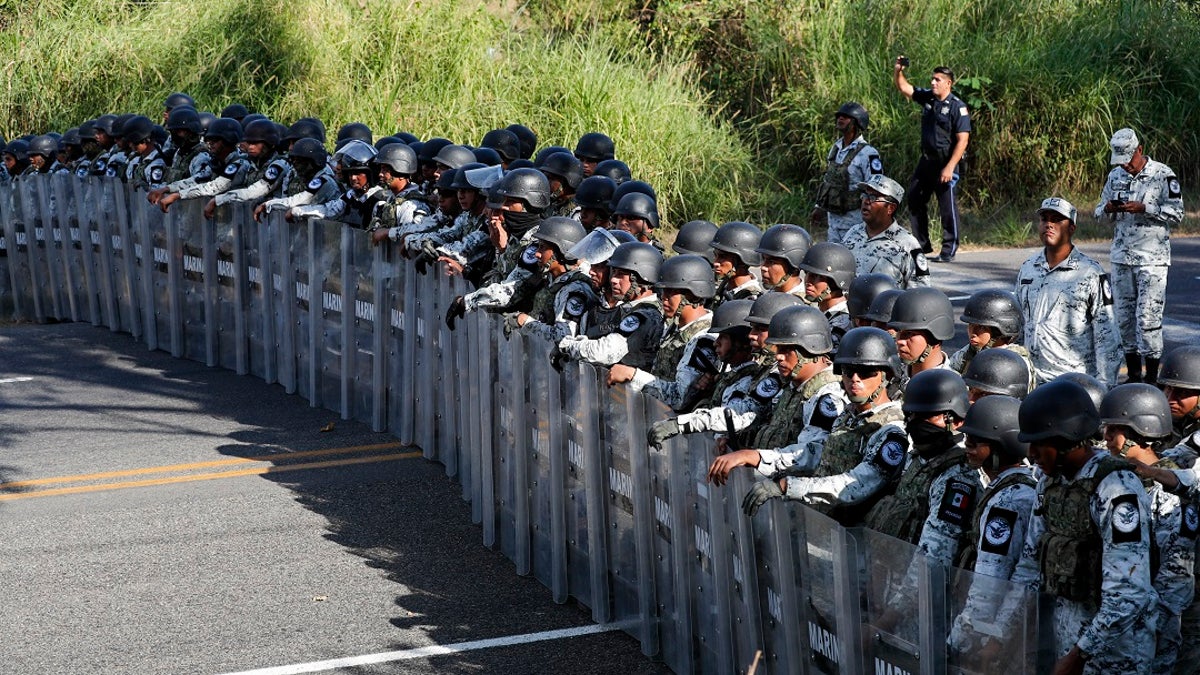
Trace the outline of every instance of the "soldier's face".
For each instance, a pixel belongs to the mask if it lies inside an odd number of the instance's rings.
[[[5,166],[8,171],[13,172],[17,164],[17,161],[14,155],[5,154],[3,157],[3,161]]]
[[[675,317],[678,313],[680,307],[684,298],[683,292],[671,290],[666,292],[661,299],[661,304],[663,311],[664,317],[668,319]]]
[[[586,230],[590,231],[598,227],[603,227],[607,220],[607,214],[603,211],[592,208],[583,208],[580,212],[580,222]]]
[[[1114,454],[1120,455],[1122,449],[1128,437],[1128,428],[1122,425],[1110,424],[1105,424],[1103,430],[1103,436],[1108,450]]]
[[[810,272],[806,272],[804,280],[805,288],[805,295],[811,298],[819,296],[829,289],[828,278]]]
[[[901,359],[907,362],[912,362],[919,358],[924,351],[929,346],[929,342],[924,331],[918,330],[900,330],[895,333],[895,339],[899,355]]]
[[[479,193],[473,189],[457,189],[456,196],[459,206],[465,211],[469,211],[474,207]]]
[[[365,172],[356,171],[346,175],[346,181],[348,186],[353,189],[359,191],[365,190],[369,184],[369,174]]]
[[[969,344],[974,347],[979,348],[985,347],[992,341],[993,337],[990,327],[976,324],[968,324],[967,328]]]
[[[596,167],[599,162],[593,159],[582,158],[577,155],[576,157],[580,161],[583,172],[583,177],[586,178],[592,176]]]
[[[1044,246],[1055,247],[1070,244],[1075,228],[1067,217],[1054,212],[1047,211],[1042,213],[1040,217],[1039,234],[1040,239]]]
[[[851,366],[842,366],[841,371],[842,387],[849,397],[861,400],[869,396],[879,389],[883,382],[883,370],[869,366]]]
[[[777,369],[781,376],[785,378],[791,377],[796,370],[800,359],[800,354],[797,347],[789,345],[774,345],[775,357]]]
[[[855,123],[852,118],[844,115],[836,115],[835,120],[835,124],[838,132],[842,134],[846,133],[847,130],[852,129]]]
[[[610,278],[609,283],[611,291],[614,297],[620,298],[625,296],[632,286],[632,279],[631,272],[627,270],[619,268],[610,268]]]
[[[556,254],[553,245],[549,244],[548,242],[540,241],[537,246],[536,253],[537,260],[543,265],[550,265],[555,258]]]
[[[598,289],[603,289],[607,284],[610,268],[606,262],[600,262],[592,265],[589,270],[589,276],[594,287]]]
[[[1054,445],[1044,442],[1036,441],[1030,443],[1029,450],[1029,460],[1043,470],[1047,475],[1054,476],[1058,476],[1060,472],[1057,461],[1058,457],[1058,450]]]
[[[645,219],[623,214],[616,218],[617,229],[623,230],[632,235],[640,241],[644,241],[648,238],[649,224]]]
[[[765,347],[765,341],[768,336],[768,326],[760,324],[751,323],[749,337],[751,344],[754,349],[760,350]]]
[[[895,206],[886,197],[868,190],[863,192],[860,203],[860,213],[865,223],[874,226],[886,226],[892,222]]]
[[[36,169],[41,170],[47,164],[48,160],[43,155],[29,154],[29,164]]]
[[[1200,401],[1200,390],[1166,385],[1163,390],[1168,400],[1173,419],[1181,419],[1188,413],[1195,417],[1197,405]]]
[[[265,142],[245,142],[244,145],[247,155],[252,159],[264,158],[267,146]]]
[[[734,255],[725,251],[716,250],[714,254],[713,270],[717,277],[723,277],[732,274],[735,268],[735,259]]]
[[[453,190],[438,190],[439,202],[439,208],[445,213],[449,213],[452,209],[457,211],[457,193]]]
[[[767,285],[776,286],[788,275],[789,268],[786,260],[773,256],[763,255],[760,270],[762,279]]]
[[[717,336],[714,346],[714,350],[717,357],[721,361],[726,362],[733,351],[733,342],[727,333],[722,333]]]
[[[992,450],[988,440],[968,435],[965,440],[966,457],[967,463],[972,469],[978,469],[983,466],[984,462],[990,457]]]

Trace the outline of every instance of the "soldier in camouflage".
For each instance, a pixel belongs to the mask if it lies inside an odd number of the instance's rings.
[[[776,476],[756,484],[743,500],[743,510],[752,517],[766,501],[775,498],[798,500],[850,527],[859,525],[872,506],[895,486],[909,461],[910,447],[900,403],[889,398],[887,382],[898,377],[901,369],[894,340],[884,331],[870,326],[850,330],[844,337],[834,360],[835,370],[851,404],[835,421],[816,470],[809,476]]]
[[[165,212],[177,200],[211,197],[247,186],[248,178],[253,170],[253,163],[237,149],[243,136],[241,125],[231,119],[219,119],[212,122],[205,134],[205,143],[209,150],[213,177],[206,179],[198,177],[185,178],[164,186],[159,194],[158,205]]]
[[[167,182],[171,183],[188,178],[196,178],[201,181],[209,179],[214,175],[211,168],[211,157],[208,147],[202,142],[203,130],[199,115],[194,108],[183,106],[174,109],[169,113],[165,126],[171,136],[174,153],[168,171]]]
[[[815,206],[810,218],[813,226],[828,225],[828,242],[840,243],[851,227],[862,222],[859,209],[860,193],[859,184],[867,181],[871,176],[883,174],[883,167],[878,151],[867,143],[863,135],[869,125],[868,111],[858,102],[847,102],[840,107],[835,116],[835,122],[839,137],[828,153],[826,159],[827,169],[816,192]]]
[[[713,237],[711,244],[713,255],[713,269],[718,282],[716,305],[732,300],[745,299],[752,300],[763,293],[763,288],[750,269],[761,264],[761,255],[756,251],[763,233],[756,227],[747,222],[733,221],[721,225]]]
[[[419,272],[423,262],[433,255],[445,265],[448,274],[465,274],[468,269],[475,270],[489,265],[488,256],[495,258],[496,242],[489,234],[488,219],[485,214],[487,195],[491,188],[498,184],[503,175],[498,166],[489,167],[469,164],[447,172],[442,176],[453,175],[452,182],[460,213],[451,226],[422,234],[400,235],[402,240],[408,239],[408,255],[417,259]],[[408,231],[425,229],[426,225],[417,223],[413,228],[395,230],[401,233]]]
[[[534,237],[538,244],[536,258],[551,281],[536,293],[531,312],[505,316],[506,331],[514,325],[527,335],[537,335],[554,344],[567,335],[579,335],[581,321],[591,307],[599,302],[587,274],[579,269],[579,261],[568,254],[586,235],[582,225],[573,219],[555,216],[545,219],[535,231]]]
[[[134,153],[126,167],[126,181],[134,187],[146,190],[151,190],[163,186],[167,176],[167,166],[158,145],[152,137],[154,124],[145,116],[136,116],[126,123],[122,136],[129,142]]]
[[[778,372],[786,383],[778,401],[771,410],[768,423],[756,429],[746,444],[749,448],[720,455],[709,468],[708,482],[724,486],[730,472],[738,466],[750,466],[767,478],[786,468],[814,470],[819,462],[823,446],[835,420],[846,407],[846,399],[829,357],[834,349],[828,323],[819,311],[808,305],[784,307],[772,318],[767,343],[774,348]]]
[[[551,186],[552,201],[548,215],[563,216],[579,221],[581,209],[573,200],[576,191],[583,179],[582,165],[578,159],[568,152],[559,152],[548,154],[537,168],[547,176]]]
[[[860,213],[862,222],[851,227],[842,238],[841,243],[853,252],[856,262],[857,274],[882,273],[892,277],[901,289],[929,286],[929,264],[917,239],[895,222],[895,215],[903,199],[904,189],[895,181],[880,174],[871,176],[867,181],[857,184],[861,194]]]
[[[760,277],[764,289],[790,294],[803,300],[805,294],[803,273],[800,267],[812,243],[812,239],[808,232],[799,226],[790,224],[776,224],[767,229],[762,235],[755,251],[761,256]]]
[[[332,169],[327,165],[328,156],[324,147],[316,139],[304,138],[295,142],[289,152],[289,163],[291,167],[291,178],[288,182],[285,196],[270,199],[255,207],[254,216],[256,220],[260,220],[263,214],[269,214],[276,211],[282,211],[289,222],[293,222],[299,217],[303,217],[296,208],[312,204],[323,204],[339,198],[341,188]],[[229,193],[217,197],[218,202]]]
[[[836,351],[842,337],[852,325],[844,292],[855,275],[855,261],[851,252],[840,244],[829,242],[815,244],[806,254],[799,268],[804,272],[805,302],[817,307],[825,316],[830,326],[833,345],[832,351]]]
[[[1110,260],[1113,268],[1114,306],[1130,382],[1155,382],[1163,348],[1162,325],[1168,268],[1170,264],[1170,229],[1182,221],[1184,210],[1180,182],[1171,168],[1148,157],[1133,130],[1125,127],[1112,136],[1110,163],[1114,167],[1109,174],[1094,214],[1101,221],[1116,222]],[[1145,373],[1141,370],[1145,359]]]
[[[1181,644],[1181,616],[1193,601],[1195,587],[1194,568],[1200,513],[1194,500],[1185,500],[1165,490],[1153,479],[1142,479],[1150,499],[1154,546],[1158,552],[1152,581],[1159,600],[1158,638],[1152,672],[1156,675],[1172,675]],[[1105,395],[1099,410],[1107,447],[1114,455],[1125,457],[1134,463],[1167,470],[1180,468],[1172,460],[1159,458],[1157,449],[1171,435],[1171,410],[1165,395],[1155,387],[1142,383],[1127,383],[1114,388]]]
[[[653,367],[649,371],[615,363],[609,370],[608,385],[628,382],[633,391],[642,391],[663,401],[678,413],[682,411],[689,391],[703,375],[714,375],[718,369],[714,341],[708,334],[713,315],[706,305],[712,298],[715,292],[710,263],[699,255],[685,254],[668,259],[662,265],[655,288],[660,298],[667,329],[658,349]]]
[[[1019,409],[1020,439],[1030,443],[1030,456],[1046,475],[1038,486],[1038,500],[1012,580],[1016,584],[1055,595],[1053,618],[1058,659],[1054,673],[1149,673],[1154,658],[1158,597],[1152,583],[1151,549],[1152,527],[1150,499],[1130,463],[1091,446],[1100,424],[1100,415],[1084,387],[1069,381],[1057,381],[1038,387],[1023,401]],[[1015,615],[1024,610],[1025,595],[1014,592],[1007,596],[997,620],[1002,629],[1013,631]]]
[[[372,233],[372,243],[377,245],[386,240],[392,240],[392,231],[405,224],[420,221],[430,215],[429,207],[414,178],[419,168],[416,153],[408,145],[401,143],[392,143],[381,146],[373,161],[378,177],[377,184],[386,191],[386,200],[377,206],[368,228]]]
[[[1020,400],[1009,396],[992,395],[972,404],[960,431],[966,436],[966,465],[983,473],[986,489],[978,502],[970,531],[957,560],[957,566],[974,573],[962,612],[954,619],[947,643],[958,660],[980,672],[1000,671],[1002,664],[985,659],[993,654],[1007,651],[1006,636],[994,629],[996,614],[1008,588],[1008,582],[1017,563],[1036,501],[1037,481],[1027,460],[1028,444],[1018,440]]]
[[[1107,275],[1099,264],[1074,247],[1071,240],[1076,227],[1076,208],[1064,199],[1053,197],[1043,201],[1038,212],[1040,219],[1039,233],[1044,249],[1025,261],[1019,271],[1014,290],[1024,318],[1024,345],[1029,351],[1037,383],[1042,384],[1063,373],[1082,372],[1093,376],[1109,387],[1116,385],[1120,362],[1120,346],[1112,311],[1112,294]]]
[[[952,305],[948,297],[941,291],[933,288],[913,288],[901,292],[892,309],[889,327],[894,330],[899,356],[906,367],[901,379],[905,386],[909,379],[921,372],[934,369],[952,370],[948,356],[942,349],[942,343],[953,338],[955,330]]]
[[[1011,292],[997,289],[988,289],[974,292],[968,299],[960,318],[967,326],[968,344],[949,356],[949,366],[957,372],[964,373],[973,359],[985,349],[999,348],[1011,351],[1025,361],[1031,374],[1027,391],[1033,389],[1032,368],[1028,350],[1016,342],[1023,334],[1023,319],[1020,307]]]
[[[970,399],[973,403],[992,395],[1004,395],[1022,400],[1031,390],[1032,370],[1027,361],[1014,352],[1006,349],[989,349],[982,352],[970,361],[962,375],[968,386]]]
[[[258,119],[245,126],[241,146],[251,164],[244,180],[245,187],[238,188],[223,192],[210,199],[204,208],[206,218],[212,218],[216,208],[225,204],[239,202],[254,202],[279,195],[292,170],[286,158],[276,153],[276,147],[279,143],[279,132],[274,123],[266,119]]]

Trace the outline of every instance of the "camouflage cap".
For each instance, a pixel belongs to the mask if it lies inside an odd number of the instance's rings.
[[[903,199],[905,191],[903,187],[896,181],[881,174],[874,174],[867,181],[857,183],[856,187],[860,190],[865,190],[885,197],[897,204],[901,203]]]
[[[1114,133],[1110,142],[1112,153],[1111,151],[1110,165],[1121,165],[1130,162],[1140,143],[1136,133],[1131,128],[1123,128]]]
[[[1045,212],[1053,212],[1061,215],[1069,219],[1072,224],[1075,224],[1077,219],[1077,209],[1068,201],[1059,197],[1051,197],[1044,200],[1037,212],[1039,215]]]

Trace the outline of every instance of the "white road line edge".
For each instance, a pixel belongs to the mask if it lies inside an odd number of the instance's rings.
[[[0,384],[4,384],[26,382],[34,380],[32,377],[16,377],[12,378],[0,379]]]
[[[425,658],[476,650],[525,644],[605,633],[621,630],[621,626],[616,624],[598,624],[593,625],[458,643],[444,646],[433,645],[411,649],[282,666],[230,673],[225,675],[294,675],[367,665]]]

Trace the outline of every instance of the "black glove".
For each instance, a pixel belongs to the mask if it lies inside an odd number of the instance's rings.
[[[454,330],[456,319],[461,318],[465,315],[465,302],[464,297],[460,295],[453,300],[447,310],[445,318],[445,322],[449,329]]]
[[[502,316],[504,316],[503,331],[506,338],[510,337],[513,332],[517,332],[520,330],[520,326],[518,322],[518,313],[507,313]]]
[[[428,270],[428,262],[424,256],[417,256],[414,261],[414,266],[417,272],[422,275],[426,274]]]
[[[421,244],[421,255],[430,263],[437,262],[439,255],[436,250],[432,241],[428,239],[424,239]]]
[[[770,475],[769,480],[776,482],[783,478],[796,477],[808,477],[812,475],[812,470],[795,465],[792,465],[774,472]]]
[[[752,517],[756,514],[763,504],[772,499],[778,499],[783,497],[783,492],[776,481],[772,480],[757,482],[749,491],[743,500],[742,507],[747,516]]]
[[[664,441],[680,434],[683,431],[675,418],[655,422],[647,431],[647,438],[649,445],[660,451]]]
[[[558,345],[554,345],[550,354],[550,364],[556,371],[561,372],[563,371],[564,365],[571,357],[561,349]]]

